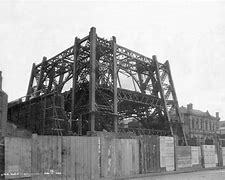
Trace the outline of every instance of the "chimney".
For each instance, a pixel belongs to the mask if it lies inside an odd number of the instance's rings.
[[[0,71],[0,90],[2,90],[2,71]]]
[[[219,112],[216,112],[216,118],[221,118],[219,116]]]
[[[193,104],[191,103],[187,105],[187,110],[189,111],[193,109]]]

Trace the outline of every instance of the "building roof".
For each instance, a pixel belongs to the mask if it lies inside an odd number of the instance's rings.
[[[204,112],[199,110],[193,109],[189,109],[189,111],[186,107],[182,106],[179,108],[181,114],[190,114],[198,116],[202,116],[207,117],[213,119],[220,119],[216,117],[211,115],[210,114],[208,111]]]

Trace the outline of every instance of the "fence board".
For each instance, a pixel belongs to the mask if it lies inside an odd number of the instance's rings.
[[[191,167],[191,147],[189,146],[177,146],[176,149],[177,163],[177,167],[180,168],[184,168]]]
[[[201,148],[198,146],[191,146],[191,160],[192,166],[197,165],[201,165],[201,159],[202,157],[201,152]]]
[[[140,139],[140,173],[147,173],[156,172],[160,172],[160,166],[159,161],[160,163],[159,145],[159,140],[157,136],[144,136],[144,137]]]
[[[159,137],[160,141],[160,166],[161,168],[166,170],[167,171],[173,171],[175,169],[174,166],[174,138],[172,137],[163,137],[161,136]]]
[[[216,155],[218,155],[214,152],[216,152],[215,150],[215,146],[213,145],[202,145],[202,149],[203,159],[204,161],[203,166],[206,168],[212,167],[216,167]]]
[[[33,136],[32,141],[32,150],[31,154],[32,160],[32,179],[38,180],[41,179],[47,179],[45,180],[52,179],[61,179],[62,174],[61,169],[62,171],[61,164],[62,161],[61,156],[62,152],[61,145],[61,137],[57,136]]]
[[[223,162],[223,166],[225,166],[225,147],[222,147],[222,152]]]
[[[70,136],[66,136],[68,137],[63,137],[63,149],[62,164],[64,165],[62,168],[63,174],[63,178],[68,180],[73,179],[81,180],[92,179],[97,179],[100,177],[100,173],[99,154],[100,153],[99,148],[99,138],[97,137],[84,137]]]
[[[105,177],[122,176],[137,174],[139,173],[139,145],[138,140],[134,139],[121,139],[105,138],[101,138],[101,177]]]
[[[10,137],[6,137],[4,138],[5,148],[5,153],[4,151],[5,157],[5,179],[11,179],[27,177],[31,177],[31,140],[27,138],[20,138]]]

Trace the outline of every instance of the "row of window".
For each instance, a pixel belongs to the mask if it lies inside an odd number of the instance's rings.
[[[213,121],[210,121],[202,119],[196,118],[192,118],[192,124],[191,122],[192,128],[192,129],[205,130],[217,130],[218,128],[218,123]]]

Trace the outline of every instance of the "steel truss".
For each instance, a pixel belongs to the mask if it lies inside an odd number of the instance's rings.
[[[182,138],[186,142],[181,123],[178,102],[170,70],[169,62],[161,63],[158,62],[156,56],[149,58],[117,44],[114,36],[110,41],[97,36],[95,28],[91,28],[89,35],[80,40],[77,36],[75,39],[74,45],[48,60],[45,56],[40,64],[33,64],[25,103],[28,104],[35,99],[46,96],[53,93],[64,97],[64,112],[68,115],[65,119],[65,123],[71,122],[71,130],[79,134],[83,134],[89,131],[118,131],[122,128],[117,127],[126,119],[134,118],[142,124],[143,129],[152,129],[172,135],[177,135]],[[170,114],[176,112],[176,118],[171,119]],[[12,113],[14,105],[12,104],[8,111]],[[17,121],[11,117],[11,121]]]

